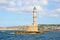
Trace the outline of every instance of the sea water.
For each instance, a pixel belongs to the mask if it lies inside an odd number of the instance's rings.
[[[48,32],[46,32],[42,34],[11,34],[15,31],[0,31],[0,40],[60,40],[60,31]]]

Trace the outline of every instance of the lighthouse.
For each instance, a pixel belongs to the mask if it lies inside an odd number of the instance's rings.
[[[36,7],[34,7],[33,10],[32,14],[33,12],[33,18],[32,16],[33,20],[33,21],[32,25],[28,25],[26,29],[26,31],[37,32],[38,32],[38,28],[36,20],[37,16],[36,18],[37,11],[36,13]]]

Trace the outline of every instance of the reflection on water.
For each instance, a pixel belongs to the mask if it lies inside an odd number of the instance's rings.
[[[47,32],[43,34],[10,34],[15,31],[0,31],[0,40],[60,40],[60,31],[48,32]]]

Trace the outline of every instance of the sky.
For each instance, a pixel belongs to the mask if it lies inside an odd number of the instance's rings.
[[[35,5],[37,12],[37,23],[40,24],[60,24],[60,0],[0,0],[0,27],[4,27],[13,26],[23,25],[32,24],[33,22],[32,18],[33,20],[32,16],[33,18],[33,9]]]

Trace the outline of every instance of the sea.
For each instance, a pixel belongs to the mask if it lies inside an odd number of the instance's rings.
[[[4,30],[2,31],[0,31],[0,40],[60,40],[60,31],[47,32],[40,34],[14,34],[12,33],[16,31],[11,31],[5,30],[7,31]]]

